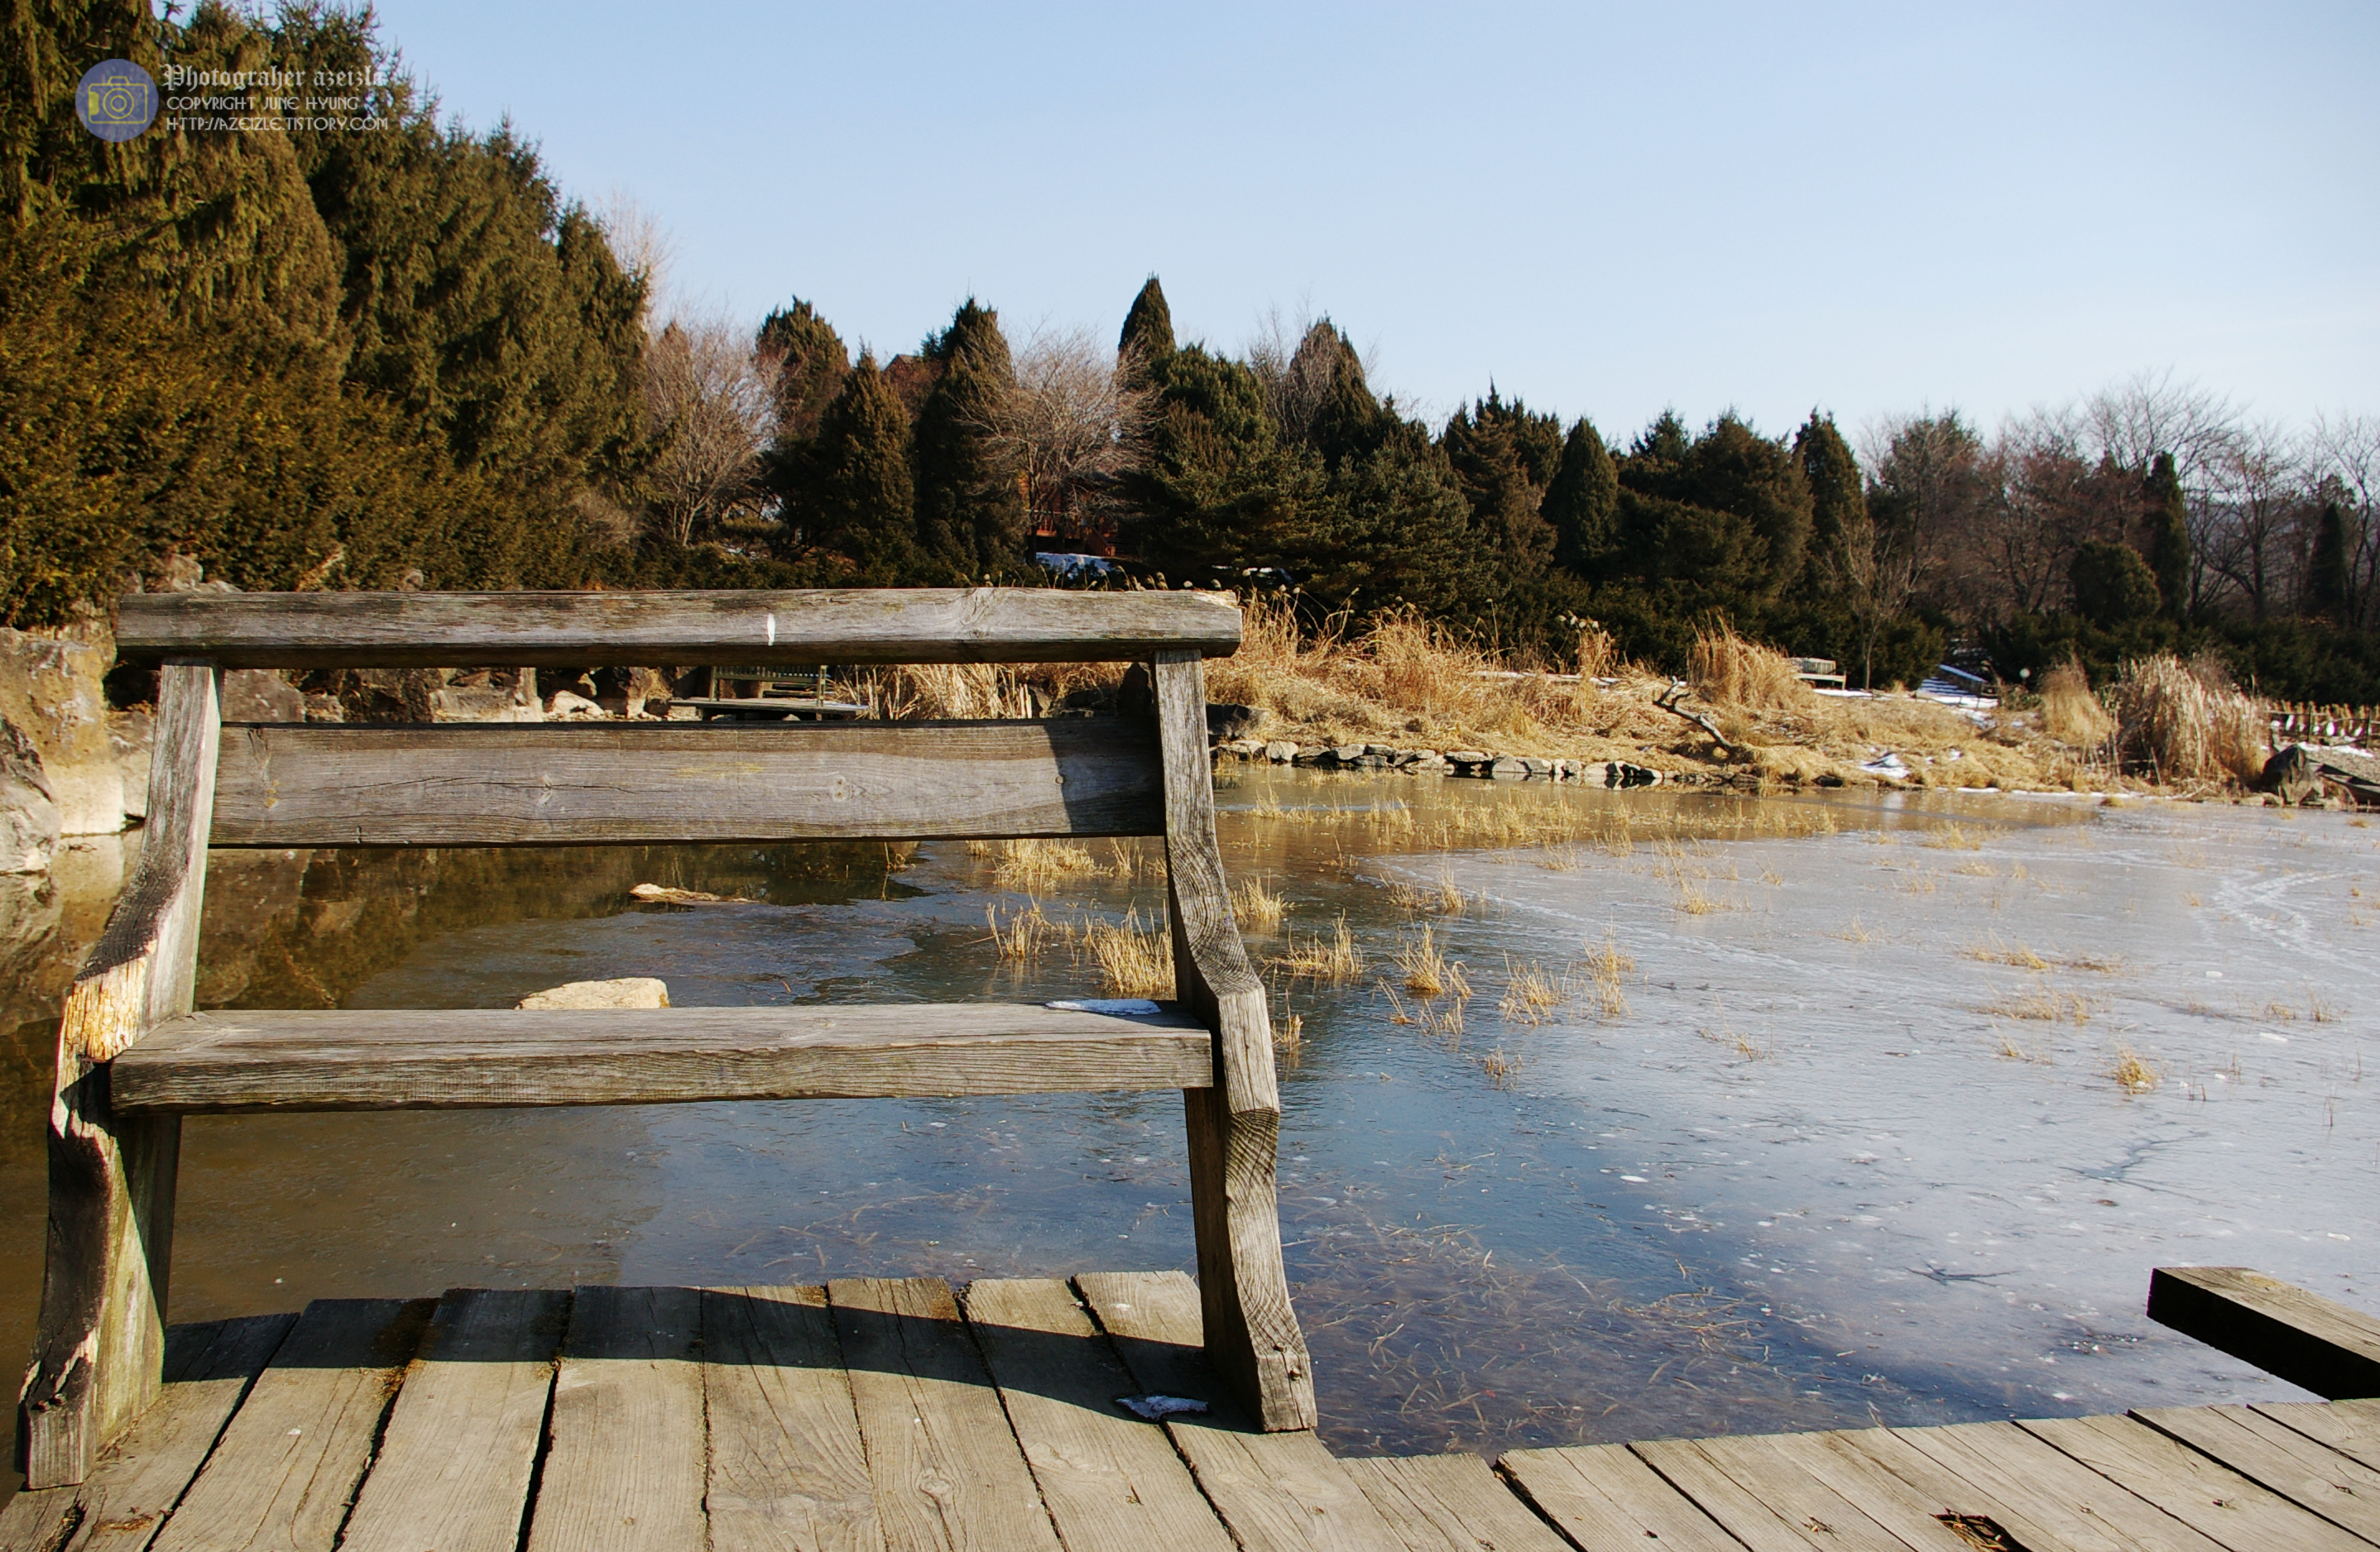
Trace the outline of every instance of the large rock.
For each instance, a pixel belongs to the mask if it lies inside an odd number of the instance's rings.
[[[0,718],[0,874],[45,874],[61,837],[60,818],[39,752],[16,726]]]
[[[14,724],[39,753],[63,835],[112,834],[123,830],[127,812],[117,754],[110,740],[103,681],[114,659],[113,640],[103,628],[86,627],[57,635],[42,635],[0,628],[0,719]]]
[[[222,719],[228,722],[302,722],[307,721],[307,697],[278,673],[268,670],[237,670],[225,673],[220,698]]]
[[[1268,715],[1265,709],[1239,704],[1209,702],[1205,709],[1210,743],[1232,742],[1250,738],[1261,730]]]
[[[2322,772],[2312,751],[2301,743],[2277,752],[2267,762],[2262,773],[2259,785],[2287,806],[2295,806],[2322,796]]]
[[[568,983],[527,996],[516,1006],[522,1010],[539,1011],[569,1010],[654,1009],[670,1007],[665,983],[656,977],[624,977],[613,979]]]

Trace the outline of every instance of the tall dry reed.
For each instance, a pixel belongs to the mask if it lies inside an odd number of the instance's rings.
[[[1784,709],[1809,707],[1816,700],[1809,686],[1795,674],[1791,661],[1775,649],[1749,641],[1722,621],[1697,629],[1689,661],[1691,679],[1697,693],[1715,704],[1750,709]]]
[[[2170,652],[2125,661],[2115,695],[2119,746],[2124,758],[2160,782],[2232,780],[2246,785],[2260,777],[2266,759],[2267,722],[2258,704],[2237,689],[2219,662],[2204,656],[2187,664]]]
[[[2077,748],[2095,749],[2104,746],[2115,732],[2115,721],[2093,690],[2080,663],[2072,661],[2050,669],[2044,676],[2039,690],[2044,731],[2059,742]]]

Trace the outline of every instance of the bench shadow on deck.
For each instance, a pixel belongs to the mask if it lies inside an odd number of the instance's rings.
[[[2380,1546],[2380,1400],[2165,1409],[2129,1416],[1518,1450],[1491,1468],[1473,1455],[1339,1461],[1311,1433],[1260,1433],[1238,1414],[1205,1365],[1195,1285],[1180,1272],[974,1283],[958,1295],[939,1279],[837,1281],[822,1287],[450,1291],[443,1300],[323,1300],[303,1312],[174,1328],[164,1396],[79,1485],[23,1493],[0,1514],[0,1552],[333,1546],[362,1552],[510,1552],[513,1548],[1180,1548],[1767,1549],[2252,1552]],[[1212,1413],[1143,1423],[1116,1403],[1149,1392],[1208,1400]]]

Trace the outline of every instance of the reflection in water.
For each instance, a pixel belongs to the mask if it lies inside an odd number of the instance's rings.
[[[2051,1243],[2009,1263],[1969,1264],[1959,1244],[2017,1244],[2022,1193],[2049,1200],[2136,1132],[2197,1124],[2211,1066],[2189,1067],[2170,1020],[2073,970],[2025,971],[2010,957],[2151,961],[2173,929],[2125,913],[2133,889],[2235,901],[2201,913],[2209,941],[2241,938],[2227,995],[2278,997],[2293,963],[2255,949],[2290,879],[2374,895],[2369,836],[2327,815],[2282,823],[2225,811],[2108,815],[2073,805],[1980,798],[1840,803],[1265,773],[1226,777],[1220,793],[1230,866],[1287,898],[1281,925],[1249,936],[1260,962],[1345,917],[1366,968],[1340,986],[1273,973],[1278,1011],[1302,1032],[1283,1052],[1283,1233],[1334,1447],[1397,1451],[2092,1410],[2243,1393],[2254,1381],[2192,1343],[2157,1339],[2133,1313],[2152,1259],[2203,1260],[2158,1214],[2227,1194],[2203,1173],[2088,1189],[2139,1232],[2106,1262],[2132,1302],[2092,1312]],[[890,1274],[1040,1276],[1191,1263],[1179,1098],[1159,1094],[191,1120],[187,1126],[174,1287],[178,1319],[291,1308],[308,1297],[606,1280],[723,1284]],[[501,1006],[559,980],[657,975],[679,1006],[1081,995],[1099,978],[1057,933],[1025,961],[996,952],[984,916],[1028,882],[1055,923],[1162,910],[1154,848],[1100,843],[1024,867],[987,847],[731,847],[501,852],[217,854],[210,885],[202,998],[246,1006]],[[40,1225],[38,1146],[59,973],[97,923],[52,932],[48,977],[11,1005],[9,1262],[2,1337],[30,1334]],[[2289,1037],[2325,1055],[2339,1146],[2372,1155],[2373,1110],[2330,1049],[2363,1037],[2301,1015]],[[1426,918],[1476,994],[1417,998],[1392,960]],[[2164,1089],[2126,1099],[2095,1043],[2119,1034],[2173,1068]],[[645,880],[746,898],[745,904],[656,909],[627,896]],[[2134,855],[2168,843],[2204,850],[2194,886]],[[1903,1082],[1912,1019],[1954,1062]],[[2322,1201],[2348,1178],[2316,1160],[2292,1186]],[[2336,1005],[2380,996],[2368,973],[2328,981]],[[1977,1139],[1888,1156],[1876,1135],[1961,1137]],[[2315,1277],[2276,1241],[2256,1245],[2268,1271]],[[1924,1324],[1959,1323],[1958,1362],[1943,1360]],[[2002,960],[1963,952],[1997,933]],[[2027,997],[2069,1015],[2029,1021]]]

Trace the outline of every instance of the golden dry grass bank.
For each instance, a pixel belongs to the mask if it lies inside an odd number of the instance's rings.
[[[2028,791],[2107,791],[2170,783],[2198,791],[2253,780],[2265,758],[2262,709],[2207,665],[2153,659],[2127,665],[2124,682],[2102,699],[2076,666],[2052,670],[2031,700],[2001,709],[1984,724],[1942,701],[1892,690],[1869,697],[1821,695],[1797,677],[1785,655],[1713,623],[1697,631],[1682,709],[1708,719],[1720,738],[1656,703],[1674,681],[1614,657],[1608,636],[1584,631],[1564,661],[1509,661],[1408,611],[1317,634],[1301,632],[1286,602],[1260,597],[1246,603],[1241,650],[1207,663],[1208,699],[1257,709],[1257,738],[1310,746],[1376,744],[1399,748],[1631,762],[1672,774],[1715,775],[1755,785],[1949,786]],[[1079,692],[1113,694],[1127,673],[1123,663],[905,666],[870,671],[850,691],[895,719],[1041,716]],[[1899,784],[1861,768],[1890,751],[1910,768]]]

